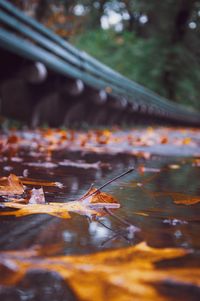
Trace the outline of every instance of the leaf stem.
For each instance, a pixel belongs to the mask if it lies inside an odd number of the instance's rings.
[[[124,172],[121,174],[115,177],[104,184],[98,188],[97,187],[97,191],[99,191],[108,185],[120,178],[126,175],[134,170],[133,166],[132,169],[131,167],[128,171]]]
[[[94,195],[102,189],[113,182],[122,177],[126,175],[136,169],[132,168],[134,167],[131,168],[125,172],[124,172],[121,174],[117,176],[105,183],[94,191],[92,193],[88,194],[87,194],[90,190],[92,186],[93,188],[93,183],[92,185],[88,191],[85,195],[78,199],[75,200],[77,201],[81,201],[89,197]]]

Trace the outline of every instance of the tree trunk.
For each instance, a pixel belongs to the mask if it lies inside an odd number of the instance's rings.
[[[172,36],[172,43],[177,43],[181,42],[184,38],[188,28],[188,22],[189,20],[194,7],[195,1],[196,0],[181,0],[180,3],[180,7],[175,17],[174,22],[174,30]]]
[[[48,0],[40,0],[36,9],[35,15],[37,20],[41,22],[46,15],[46,14],[48,10],[48,4],[49,6]]]
[[[183,42],[185,36],[188,29],[188,22],[189,20],[194,7],[195,1],[196,0],[180,0],[179,3],[178,8],[174,17],[173,26],[172,31],[171,29],[171,34],[169,37],[169,44],[168,46],[171,50],[168,55],[166,62],[166,67],[163,74],[163,82],[167,90],[167,97],[173,100],[177,99],[176,98],[176,87],[177,79],[180,75],[178,66],[176,67],[175,67],[179,61],[180,60],[179,55],[174,49]],[[168,67],[172,65],[172,68]]]

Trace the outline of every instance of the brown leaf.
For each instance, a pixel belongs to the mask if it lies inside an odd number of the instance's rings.
[[[180,193],[176,192],[149,192],[148,190],[148,194],[149,194],[154,197],[159,197],[168,196],[172,198],[175,204],[192,205],[196,204],[200,202],[200,196],[195,196],[187,194]]]
[[[75,256],[61,256],[43,257],[41,250],[31,250],[9,251],[0,253],[1,269],[6,269],[7,273],[0,274],[0,281],[1,285],[16,285],[24,277],[27,272],[33,268],[35,269],[53,271],[60,274],[73,291],[77,299],[87,301],[116,301],[132,301],[153,300],[164,301],[170,300],[163,293],[155,288],[159,285],[171,284],[169,288],[178,290],[180,286],[200,286],[200,269],[196,267],[181,266],[177,267],[171,264],[171,259],[176,259],[184,256],[190,252],[188,250],[175,248],[168,248],[158,249],[149,247],[143,242],[138,245],[127,248],[109,251],[101,252],[95,254]],[[165,260],[165,267],[157,268],[158,262]]]
[[[21,181],[16,175],[12,174],[11,174],[7,177],[0,178],[0,195],[20,195],[24,193],[24,189],[23,185]]]
[[[173,193],[171,196],[176,204],[192,205],[196,204],[200,202],[200,196],[195,196],[179,193]]]
[[[85,200],[91,204],[101,203],[112,204],[118,204],[119,206],[119,203],[116,198],[115,198],[110,194],[103,192],[100,191],[95,188],[90,188],[87,193],[81,198],[82,201]]]
[[[57,187],[62,188],[63,186],[63,184],[59,182],[51,182],[44,180],[36,179],[26,178],[22,178],[20,179],[23,184],[28,185],[44,186],[47,187]]]

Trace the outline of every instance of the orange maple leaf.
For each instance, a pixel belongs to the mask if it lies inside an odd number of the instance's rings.
[[[6,270],[6,273],[1,273],[0,278],[0,285],[16,285],[21,281],[28,271],[35,269],[53,271],[61,275],[65,282],[69,285],[77,299],[90,301],[94,300],[99,301],[107,300],[111,301],[118,300],[163,300],[161,301],[169,300],[168,297],[159,290],[159,286],[168,285],[169,294],[183,286],[190,287],[199,287],[200,283],[200,271],[199,267],[176,266],[175,264],[167,266],[168,263],[172,263],[176,259],[183,257],[191,251],[179,248],[165,248],[161,249],[149,247],[144,242],[135,246],[109,251],[99,252],[95,254],[72,256],[68,255],[44,257],[42,249],[35,249],[15,251],[6,251],[0,253],[1,262],[0,263],[2,270]],[[166,266],[158,268],[157,264],[164,261]]]

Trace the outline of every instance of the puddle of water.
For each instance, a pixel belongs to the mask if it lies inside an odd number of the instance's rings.
[[[71,219],[61,219],[44,214],[28,216],[20,218],[1,216],[0,239],[0,250],[18,250],[36,246],[47,246],[53,243],[59,245],[59,249],[54,254],[84,254],[106,249],[110,249],[129,246],[144,240],[152,247],[180,247],[194,249],[194,254],[188,263],[197,262],[200,247],[199,232],[199,225],[200,219],[199,215],[200,203],[189,206],[174,203],[173,193],[189,194],[200,197],[199,174],[199,167],[192,166],[188,159],[184,164],[179,160],[177,165],[177,159],[161,157],[154,157],[150,160],[138,159],[131,156],[118,155],[114,156],[89,154],[82,155],[78,152],[70,153],[59,152],[54,154],[52,161],[55,164],[49,167],[36,164],[25,164],[31,160],[27,155],[23,154],[22,161],[2,162],[3,175],[8,175],[11,171],[5,166],[10,166],[15,174],[22,176],[24,169],[28,169],[29,177],[64,183],[64,188],[60,189],[56,187],[45,187],[44,191],[48,201],[66,202],[76,199],[85,193],[93,182],[98,187],[109,179],[123,172],[131,166],[135,166],[136,171],[106,187],[104,191],[114,195],[119,201],[122,207],[114,213],[140,230],[140,232],[127,233],[126,226],[114,217],[108,216],[101,219],[101,224],[97,221],[90,222],[84,217],[73,213]],[[17,290],[11,289],[2,291],[3,300],[24,300],[46,300],[54,294],[56,300],[65,300],[60,296],[65,296],[66,300],[75,300],[73,294],[62,281],[50,273],[36,271],[32,274],[28,275],[26,284],[21,283],[21,288]],[[82,160],[87,163],[101,162],[106,164],[101,168],[79,168],[72,166],[59,165],[59,162],[67,159],[73,161]],[[136,170],[141,164],[145,164],[146,172],[141,173]],[[35,158],[34,163],[41,163],[39,158]],[[162,291],[166,292],[166,287],[159,287]],[[191,300],[196,300],[195,292]],[[40,283],[35,278],[42,279]],[[176,167],[169,168],[170,164]],[[139,170],[143,171],[143,166]]]
[[[105,191],[113,195],[119,200],[121,207],[114,213],[142,230],[136,237],[129,242],[120,236],[113,240],[109,240],[116,231],[123,231],[124,225],[112,217],[103,217],[102,221],[107,227],[96,221],[90,223],[85,217],[74,214],[71,220],[65,220],[46,215],[33,215],[20,218],[10,217],[1,217],[0,242],[0,248],[4,250],[13,249],[21,249],[39,244],[47,245],[52,241],[63,246],[60,252],[65,254],[86,253],[109,248],[115,248],[130,245],[144,239],[150,245],[159,247],[170,246],[196,248],[200,247],[200,241],[196,240],[197,235],[196,231],[198,226],[199,218],[198,212],[199,204],[188,206],[174,203],[173,193],[189,194],[196,196],[200,195],[200,188],[197,179],[199,175],[199,167],[194,167],[189,163],[181,164],[179,169],[169,169],[169,165],[175,161],[159,157],[145,162],[144,174],[138,173],[137,169],[141,164],[141,160],[138,161],[129,156],[101,156],[89,155],[83,156],[81,160],[90,164],[99,161],[106,164],[110,163],[110,167],[97,169],[93,168],[88,169],[59,165],[60,160],[69,159],[74,162],[81,159],[79,153],[64,154],[57,153],[53,159],[54,167],[48,168],[36,165],[31,166],[20,162],[11,162],[16,175],[21,175],[26,167],[31,178],[44,179],[63,183],[64,188],[52,187],[44,187],[47,201],[67,202],[78,198],[85,193],[93,182],[98,187],[109,179],[119,174],[131,166],[135,166],[136,170],[130,174],[106,187]],[[25,158],[22,162],[28,162]],[[36,158],[34,163],[38,163]]]

